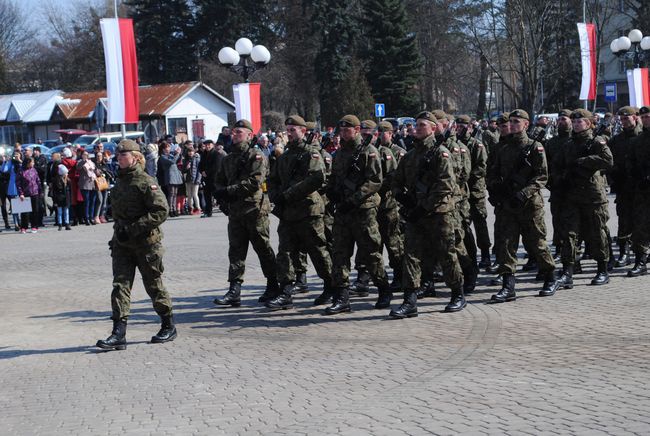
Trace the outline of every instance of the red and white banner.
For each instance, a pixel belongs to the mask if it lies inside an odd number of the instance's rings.
[[[262,125],[260,91],[261,83],[241,83],[233,85],[234,99],[236,110],[236,116],[237,120],[244,119],[249,120],[253,127],[253,133],[256,134],[260,131]]]
[[[650,98],[649,75],[648,68],[636,68],[632,70],[627,70],[627,76],[630,100],[630,106],[635,107],[639,107],[650,104]]]
[[[597,81],[596,52],[596,32],[594,24],[586,23],[577,23],[580,43],[582,70],[582,80],[580,94],[580,100],[596,100]]]
[[[101,19],[100,23],[105,57],[108,105],[108,124],[138,123],[139,117],[138,69],[132,19]]]

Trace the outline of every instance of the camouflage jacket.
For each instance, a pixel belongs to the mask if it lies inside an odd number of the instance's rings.
[[[390,148],[383,145],[379,145],[378,150],[381,158],[382,178],[383,176],[382,186],[379,192],[381,198],[380,209],[392,209],[397,207],[397,203],[392,195],[391,188],[392,179],[394,172],[397,168],[398,164],[396,159]]]
[[[626,167],[629,170],[627,174],[628,179],[626,184],[628,188],[638,193],[644,193],[644,195],[650,195],[650,130],[643,129],[641,134],[634,138],[629,145],[628,153],[626,155]]]
[[[466,133],[464,137],[459,140],[466,145],[469,152],[470,162],[470,170],[467,183],[469,191],[470,198],[475,199],[485,198],[486,194],[486,184],[485,179],[487,167],[487,162],[488,156],[486,148],[483,143],[475,138],[472,138],[470,134]]]
[[[633,140],[642,133],[642,127],[640,124],[629,130],[623,130],[612,138],[607,144],[610,149],[613,157],[613,167],[608,173],[610,180],[612,191],[618,193],[623,193],[629,191],[627,184],[629,172],[627,166],[627,156]]]
[[[562,188],[562,177],[561,170],[558,169],[558,163],[561,162],[561,156],[566,151],[567,146],[571,139],[571,130],[559,131],[558,135],[548,140],[545,149],[548,168],[548,178],[547,187],[551,192],[556,191],[560,191]],[[553,194],[551,194],[551,199],[553,198]]]

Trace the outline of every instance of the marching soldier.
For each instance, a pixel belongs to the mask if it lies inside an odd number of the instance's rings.
[[[266,306],[272,309],[287,309],[293,307],[292,296],[295,278],[292,274],[292,262],[290,253],[304,251],[308,253],[318,274],[324,281],[324,293],[330,293],[332,263],[327,248],[323,222],[324,204],[318,191],[322,186],[325,179],[325,168],[321,154],[306,142],[307,125],[302,117],[293,114],[285,122],[289,139],[287,150],[278,158],[269,179],[269,194],[275,206],[274,213],[281,219],[278,228],[279,243],[277,260],[278,278],[282,290],[279,296],[267,302]]]
[[[270,244],[268,212],[270,208],[269,200],[262,190],[262,185],[266,178],[267,168],[263,153],[257,147],[251,147],[252,133],[253,128],[250,121],[243,119],[236,122],[232,130],[232,143],[230,153],[224,157],[216,177],[214,195],[220,204],[227,204],[228,217],[229,261],[229,290],[223,297],[213,300],[216,305],[239,307],[241,303],[241,286],[245,271],[245,262],[250,242],[259,258],[263,273],[267,280],[267,288],[258,301],[263,304],[279,294],[279,289],[277,280],[275,254]]]
[[[113,288],[111,296],[113,328],[112,334],[105,340],[99,340],[95,346],[107,350],[126,350],[126,336],[127,320],[130,313],[131,293],[136,267],[140,271],[145,289],[152,301],[154,309],[163,322],[159,333],[151,338],[151,343],[161,343],[171,341],[178,336],[173,320],[172,305],[170,297],[162,282],[163,265],[162,261],[163,249],[161,242],[163,236],[160,226],[166,220],[169,211],[167,201],[156,181],[144,171],[144,157],[140,152],[140,147],[136,142],[126,139],[119,143],[117,149],[117,160],[119,167],[116,184],[111,191],[112,209],[114,221],[114,233],[109,245],[111,249],[113,276]]]
[[[516,300],[515,275],[517,259],[517,252],[520,236],[530,250],[529,254],[537,259],[540,272],[543,276],[544,284],[539,296],[553,296],[559,285],[554,276],[555,267],[551,253],[546,243],[546,230],[544,220],[544,206],[541,191],[547,180],[547,166],[544,148],[541,144],[528,138],[526,132],[530,118],[527,113],[519,108],[509,114],[510,137],[507,143],[498,151],[490,168],[489,182],[490,200],[495,206],[495,212],[498,222],[497,226],[500,236],[494,239],[498,242],[497,249],[498,272],[502,277],[502,289],[490,299],[492,303],[501,303]]]
[[[563,226],[566,226],[565,239],[562,244],[562,258],[563,270],[560,280],[564,288],[571,288],[573,284],[573,276],[576,257],[578,234],[584,239],[598,265],[597,275],[591,280],[591,285],[602,285],[610,282],[607,267],[609,255],[607,232],[608,210],[605,179],[602,173],[611,169],[613,164],[613,157],[604,137],[593,137],[592,113],[584,109],[576,109],[571,115],[573,132],[571,141],[559,159],[558,168],[563,178],[562,184],[566,190],[566,202],[563,211]]]
[[[404,301],[399,308],[391,311],[389,316],[393,318],[417,317],[417,291],[420,286],[421,272],[420,266],[425,258],[425,248],[431,248],[436,258],[442,266],[444,279],[451,290],[451,300],[444,310],[448,312],[461,311],[466,305],[463,290],[463,276],[456,252],[456,243],[454,230],[455,220],[453,213],[455,206],[454,197],[456,186],[451,153],[445,146],[437,144],[434,133],[437,119],[431,112],[425,111],[417,115],[414,146],[405,156],[395,172],[392,184],[393,195],[404,206],[407,223],[406,227],[402,285],[404,292]]]

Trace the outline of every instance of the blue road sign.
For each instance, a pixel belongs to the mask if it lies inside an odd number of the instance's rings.
[[[379,104],[375,104],[375,116],[378,117],[384,117],[385,115],[385,105],[382,103],[377,103]]]
[[[605,89],[605,101],[608,102],[616,102],[617,100],[617,85],[614,81],[610,83],[605,83],[604,87]]]

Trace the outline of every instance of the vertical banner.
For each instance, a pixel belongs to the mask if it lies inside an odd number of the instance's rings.
[[[648,68],[636,68],[632,70],[627,70],[627,76],[630,101],[630,106],[639,107],[650,104],[650,92]]]
[[[108,124],[115,124],[138,123],[139,117],[138,69],[132,19],[100,19],[106,68],[107,93],[108,101]]]
[[[255,134],[259,133],[262,125],[260,91],[261,83],[241,83],[233,85],[234,99],[236,110],[236,116],[237,120],[242,119],[246,119],[250,121],[253,127],[253,133]]]
[[[596,33],[594,24],[586,23],[577,23],[579,35],[582,67],[582,78],[580,96],[580,100],[595,100],[597,83],[596,78],[597,69],[596,64]]]

